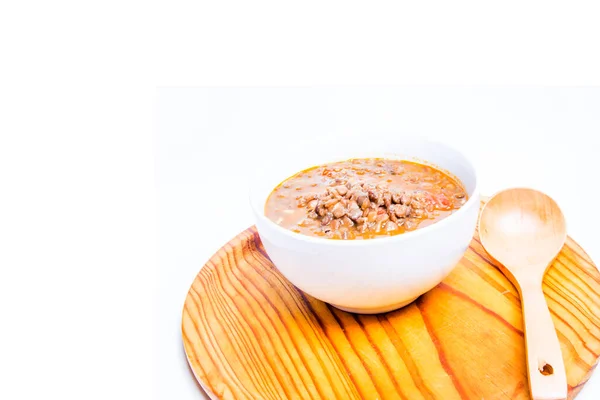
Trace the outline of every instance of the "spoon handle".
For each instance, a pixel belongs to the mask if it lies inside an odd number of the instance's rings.
[[[566,374],[559,341],[556,332],[542,289],[540,284],[521,289],[521,295],[523,311],[527,357],[531,395],[534,400],[560,400],[567,399],[567,385]]]

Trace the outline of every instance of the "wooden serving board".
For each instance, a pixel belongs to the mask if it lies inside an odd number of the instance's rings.
[[[346,313],[313,298],[297,289],[280,274],[270,261],[254,228],[250,228],[231,240],[214,255],[196,277],[187,296],[183,312],[182,331],[185,351],[194,376],[213,399],[444,399],[529,399],[529,393],[521,310],[518,292],[490,261],[476,234],[465,256],[453,272],[439,285],[402,309],[380,315],[362,315]],[[573,399],[591,375],[600,355],[600,274],[590,259],[577,243],[568,237],[566,244],[546,275],[543,288],[558,334],[568,377],[569,399]]]

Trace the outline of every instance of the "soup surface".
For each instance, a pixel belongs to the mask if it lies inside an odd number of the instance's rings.
[[[366,158],[330,163],[306,169],[287,179],[275,188],[266,201],[265,215],[280,226],[305,235],[337,239],[366,239],[396,235],[432,224],[450,215],[462,206],[467,200],[466,191],[460,182],[433,167],[408,161],[374,158]]]

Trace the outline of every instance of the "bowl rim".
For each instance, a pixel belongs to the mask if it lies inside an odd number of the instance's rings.
[[[467,163],[473,174],[475,184],[471,195],[465,204],[454,213],[428,226],[393,236],[360,240],[336,240],[327,238],[311,236],[295,232],[282,227],[266,217],[263,210],[257,210],[253,199],[257,178],[256,176],[252,181],[249,192],[249,201],[256,218],[273,228],[276,231],[291,239],[317,245],[326,245],[347,247],[377,245],[390,243],[407,241],[429,233],[441,228],[454,221],[474,206],[479,207],[479,194],[479,181],[476,168],[472,160],[456,148],[444,142],[431,140],[423,138],[410,138],[411,141],[441,147],[451,151],[462,157]],[[429,161],[424,159],[421,161]]]

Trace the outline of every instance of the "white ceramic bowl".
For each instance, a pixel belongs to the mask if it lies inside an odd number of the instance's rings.
[[[251,187],[250,200],[256,219],[256,226],[267,253],[278,270],[296,287],[314,297],[343,310],[360,313],[378,313],[393,310],[408,304],[443,280],[452,270],[463,256],[474,234],[480,203],[475,169],[472,164],[463,154],[444,144],[420,140],[402,138],[396,143],[379,143],[370,139],[356,146],[352,144],[338,144],[333,151],[331,146],[319,146],[320,150],[314,149],[306,151],[296,148],[294,153],[279,154],[280,160],[272,159],[270,167],[263,169]],[[303,235],[281,227],[264,216],[264,208],[266,200],[273,189],[281,182],[292,175],[306,168],[323,163],[348,159],[356,157],[380,157],[411,160],[428,163],[447,171],[459,179],[464,185],[469,197],[468,201],[455,213],[429,226],[395,236],[364,240],[333,240]]]

